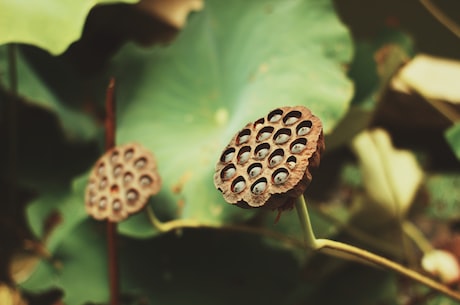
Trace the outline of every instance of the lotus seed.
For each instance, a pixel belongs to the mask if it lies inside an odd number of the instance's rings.
[[[101,175],[104,173],[105,167],[103,163],[98,167],[98,174]]]
[[[116,163],[118,160],[119,155],[118,152],[116,152],[116,151],[112,153],[111,160],[112,163]]]
[[[125,154],[125,160],[128,161],[132,158],[134,154],[133,150],[129,149],[131,150],[126,151]]]
[[[290,169],[294,169],[296,165],[296,162],[291,161],[287,163],[287,164]]]
[[[280,120],[281,118],[281,114],[274,114],[270,119],[269,121],[273,123],[274,123]]]
[[[238,162],[239,164],[243,164],[247,162],[248,161],[250,156],[250,152],[248,151],[247,151],[240,154]]]
[[[235,175],[236,171],[237,170],[233,167],[231,167],[229,168],[223,172],[223,180],[227,180],[231,178]]]
[[[281,133],[276,137],[275,142],[277,144],[282,144],[286,143],[289,140],[290,136],[290,135],[283,133]]]
[[[307,126],[303,126],[305,127],[301,127],[297,132],[298,135],[301,136],[308,134],[310,132],[311,128]]]
[[[90,205],[92,205],[96,203],[96,201],[97,197],[93,195],[93,196],[90,197],[90,202],[89,200]]]
[[[257,139],[259,141],[263,141],[269,138],[271,134],[271,132],[269,132],[265,131],[265,132],[260,133]]]
[[[248,135],[243,135],[239,137],[238,143],[241,144],[246,143],[249,139],[250,136]]]
[[[249,172],[249,176],[252,178],[256,177],[257,176],[261,173],[262,169],[261,167],[257,166],[253,167]]]
[[[232,160],[234,156],[235,152],[231,151],[232,152],[228,152],[224,157],[224,162],[228,162]]]
[[[233,187],[233,192],[235,193],[239,193],[243,191],[245,189],[246,185],[245,181],[242,180],[242,181],[237,182]]]
[[[274,179],[274,183],[276,184],[280,184],[285,183],[288,177],[288,173],[284,171],[281,171],[275,175]]]
[[[306,147],[306,145],[301,143],[296,143],[296,144],[292,146],[291,151],[292,153],[297,154],[303,151]]]
[[[293,116],[288,117],[285,121],[285,125],[291,125],[298,121],[299,119],[300,118]]]
[[[259,181],[252,189],[252,193],[256,194],[254,195],[259,195],[263,193],[265,191],[267,184],[265,181]]]
[[[277,155],[273,156],[270,160],[270,167],[273,167],[279,164],[280,164],[283,159],[283,156],[279,155]]]
[[[268,155],[269,151],[269,149],[267,148],[263,148],[261,149],[257,152],[256,157],[258,159],[263,159]]]
[[[99,188],[100,190],[104,189],[107,185],[107,180],[105,177],[100,181]]]
[[[126,197],[129,203],[132,203],[137,200],[138,196],[137,192],[135,190],[131,190],[127,193]]]
[[[147,186],[151,184],[152,183],[152,179],[148,176],[142,176],[140,180],[140,184],[143,186]]]
[[[104,209],[106,206],[107,202],[106,198],[102,198],[99,202],[99,207],[100,209]]]
[[[139,159],[135,162],[135,166],[137,169],[141,169],[145,167],[146,163],[147,163],[145,158],[141,158]]]
[[[133,175],[130,173],[126,173],[124,176],[123,180],[125,184],[126,184],[130,183],[133,179]]]
[[[114,177],[118,177],[121,173],[122,172],[122,168],[121,165],[119,165],[115,167],[113,173]]]
[[[115,200],[112,205],[113,209],[113,210],[118,211],[121,209],[121,202],[119,200]]]

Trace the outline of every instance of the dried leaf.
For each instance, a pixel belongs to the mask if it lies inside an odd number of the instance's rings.
[[[11,288],[4,284],[0,284],[0,304],[3,305],[27,305],[27,301],[23,300],[21,295],[19,291],[15,289]]]
[[[443,250],[432,250],[424,255],[422,259],[422,266],[424,270],[440,278],[441,281],[446,284],[451,284],[457,282],[460,278],[460,268],[459,264],[457,260],[453,254],[447,251]]]
[[[382,129],[376,129],[372,131],[365,131],[356,136],[352,142],[352,148],[358,159],[361,169],[365,188],[372,200],[382,206],[391,216],[402,217],[406,213],[422,181],[422,171],[419,166],[414,155],[408,151],[396,149],[392,145],[390,137],[388,133]]]
[[[137,5],[138,8],[149,13],[170,25],[178,29],[182,28],[185,24],[187,19],[188,14],[193,11],[198,11],[202,9],[204,5],[203,0],[141,0]]]

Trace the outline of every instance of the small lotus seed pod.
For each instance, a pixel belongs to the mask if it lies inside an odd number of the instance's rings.
[[[87,213],[99,220],[106,219],[113,222],[118,222],[126,219],[129,215],[140,211],[146,204],[150,196],[154,195],[159,192],[161,185],[161,180],[157,170],[156,162],[154,156],[147,150],[138,144],[125,144],[127,145],[118,146],[106,152],[97,162],[90,174],[85,196],[85,205]]]
[[[266,116],[246,125],[243,129],[234,136],[221,155],[214,176],[214,184],[222,192],[224,199],[228,202],[245,208],[258,207],[265,207],[282,210],[292,208],[295,201],[305,190],[311,180],[311,169],[319,165],[320,155],[324,149],[324,144],[322,124],[318,117],[314,116],[309,109],[301,106],[283,107],[272,110]]]

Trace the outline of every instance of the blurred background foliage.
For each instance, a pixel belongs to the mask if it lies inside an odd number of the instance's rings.
[[[307,192],[313,225],[317,236],[333,238],[369,249],[418,270],[442,278],[446,261],[436,261],[437,270],[427,269],[420,261],[433,249],[443,249],[457,260],[459,256],[460,184],[460,91],[458,87],[460,51],[459,33],[448,29],[435,18],[437,7],[450,20],[460,24],[460,3],[444,0],[431,1],[342,1],[286,0],[231,1],[211,0],[71,1],[60,3],[50,0],[29,3],[0,0],[0,171],[0,301],[10,304],[105,304],[108,299],[107,258],[104,226],[85,215],[83,194],[89,169],[103,152],[104,95],[110,76],[117,78],[117,144],[138,141],[155,153],[164,183],[161,193],[148,202],[158,218],[170,227],[166,230],[153,226],[144,211],[119,224],[119,250],[123,304],[337,304],[440,304],[449,300],[392,273],[304,251],[296,213],[287,211],[275,225],[276,212],[238,209],[225,203],[212,184],[213,169],[224,146],[240,128],[276,107],[286,105],[306,105],[325,122],[326,152]],[[459,279],[455,276],[448,282],[456,287]],[[446,269],[459,270],[457,262]]]

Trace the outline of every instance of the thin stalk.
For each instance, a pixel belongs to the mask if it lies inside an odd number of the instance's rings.
[[[303,234],[306,246],[314,250],[318,249],[318,245],[316,244],[316,240],[317,240],[314,234],[310,220],[309,214],[307,208],[307,204],[306,204],[304,196],[300,196],[296,202],[295,206],[297,211],[301,226],[302,226]]]
[[[106,228],[108,252],[110,296],[110,305],[119,305],[119,288],[118,265],[117,244],[116,240],[117,224],[108,220],[106,224]],[[105,105],[106,109],[105,128],[105,146],[106,152],[115,146],[115,131],[116,127],[115,110],[115,100],[114,96],[115,82],[114,78],[111,78],[106,92],[106,98]]]
[[[322,251],[327,254],[346,259],[353,257],[376,265],[396,272],[413,280],[427,286],[452,298],[460,302],[460,292],[455,291],[442,284],[415,271],[401,265],[388,259],[357,247],[343,243],[327,239],[315,239],[312,243],[311,239],[315,237],[309,220],[308,211],[306,205],[305,199],[301,200],[299,199],[296,204],[297,209],[304,233],[306,242],[310,247],[317,250]],[[311,244],[315,247],[310,246]]]
[[[422,5],[442,24],[448,29],[455,35],[460,38],[460,26],[445,14],[435,5],[429,0],[421,0]]]

